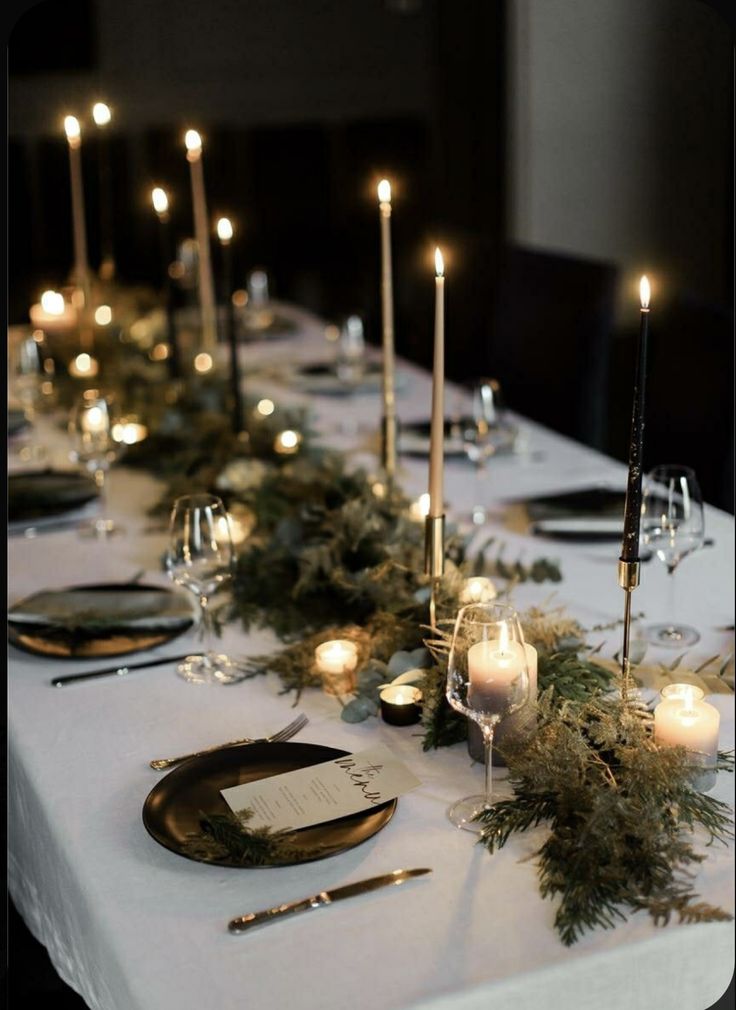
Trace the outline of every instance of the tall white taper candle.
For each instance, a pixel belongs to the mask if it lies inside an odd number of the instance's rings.
[[[81,156],[81,127],[78,119],[73,116],[66,116],[64,122],[64,126],[69,148],[71,194],[74,252],[74,282],[81,287],[85,295],[85,301],[89,302],[89,268],[87,248]]]
[[[436,518],[444,514],[443,473],[444,451],[444,265],[441,252],[438,247],[435,251],[436,283],[434,347],[433,372],[429,483],[430,505],[429,515]]]
[[[200,304],[202,325],[203,349],[211,353],[215,350],[217,341],[216,328],[216,307],[211,260],[209,231],[202,158],[202,142],[200,134],[194,130],[187,130],[185,137],[185,142],[190,168],[195,234],[198,250]]]

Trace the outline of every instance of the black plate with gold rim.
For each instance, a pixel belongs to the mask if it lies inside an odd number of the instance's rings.
[[[154,648],[173,640],[190,629],[194,622],[194,615],[187,617],[183,607],[181,620],[166,626],[132,627],[112,626],[103,632],[82,627],[75,631],[39,624],[13,622],[13,611],[26,607],[36,594],[13,605],[8,612],[8,642],[23,651],[49,658],[72,659],[116,657]],[[98,595],[102,593],[118,595],[144,591],[161,595],[162,602],[173,597],[184,598],[167,588],[139,583],[105,583],[67,587],[59,592],[85,591]]]
[[[150,792],[143,806],[143,824],[153,839],[174,853],[196,861],[222,866],[244,868],[241,864],[227,858],[209,860],[192,855],[187,848],[188,836],[201,832],[200,815],[225,814],[230,809],[219,792],[223,789],[345,757],[346,751],[320,745],[288,742],[254,744],[229,747],[186,761],[167,774]],[[299,844],[312,853],[296,862],[310,862],[333,856],[361,844],[382,829],[393,816],[397,803],[395,799],[376,808],[298,830]]]
[[[76,471],[45,469],[47,470],[28,471],[11,474],[8,479],[8,521],[12,523],[17,522],[28,522],[50,516],[62,515],[79,508],[97,498],[99,494],[99,490],[90,476]]]

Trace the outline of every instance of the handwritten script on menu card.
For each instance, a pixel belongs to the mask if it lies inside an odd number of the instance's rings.
[[[330,761],[222,790],[222,795],[234,813],[247,809],[254,813],[248,824],[249,829],[270,826],[275,830],[298,829],[376,807],[417,787],[421,782],[384,746],[378,746]]]

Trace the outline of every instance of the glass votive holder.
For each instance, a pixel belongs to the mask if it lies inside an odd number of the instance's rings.
[[[498,596],[496,589],[492,581],[487,577],[476,576],[467,579],[464,586],[460,599],[462,603],[483,603],[490,602]]]
[[[355,687],[355,680],[354,673],[358,660],[358,650],[356,645],[353,641],[343,639],[324,642],[315,649],[315,667],[321,678],[325,692],[335,696],[339,696],[351,693]]]
[[[381,717],[388,724],[398,726],[411,725],[419,721],[421,714],[421,707],[422,695],[420,690],[413,686],[405,684],[387,686],[379,694],[380,701]]]
[[[703,689],[691,684],[673,684],[665,687],[661,692],[663,699],[656,707],[654,713],[654,740],[660,746],[681,746],[688,752],[688,760],[692,768],[692,781],[694,788],[705,793],[715,785],[720,723],[720,714],[717,708],[705,702]]]

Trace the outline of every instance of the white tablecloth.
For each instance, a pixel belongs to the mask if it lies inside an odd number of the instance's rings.
[[[524,861],[543,838],[543,828],[514,839],[493,857],[446,821],[445,810],[453,800],[481,788],[482,768],[471,763],[464,746],[423,754],[416,727],[394,728],[375,720],[352,726],[340,720],[337,702],[318,691],[306,692],[299,706],[311,720],[298,739],[355,751],[385,741],[421,780],[422,786],[401,800],[392,822],[369,842],[332,859],[286,869],[238,870],[193,863],[157,846],[141,825],[141,805],[160,775],[147,767],[150,758],[273,731],[293,718],[292,701],[272,676],[225,689],[188,685],[167,666],[56,690],[49,686],[50,677],[66,666],[9,649],[9,880],[12,897],[63,978],[96,1010],[182,1010],[301,1007],[305,1010],[359,1010],[592,1007],[598,1010],[705,1010],[725,991],[733,969],[733,924],[655,928],[643,913],[614,929],[588,935],[570,950],[561,945],[552,927],[554,904],[539,897],[534,861]],[[487,530],[507,540],[507,558],[559,557],[564,578],[560,585],[523,585],[515,593],[518,606],[554,598],[589,627],[621,616],[622,594],[616,583],[617,545],[583,546],[545,542],[503,530],[500,499],[584,485],[598,477],[624,484],[625,467],[529,422],[520,421],[529,454],[490,462],[487,493],[494,517]],[[110,478],[109,507],[128,532],[106,543],[80,540],[73,532],[47,533],[34,540],[11,538],[9,563],[11,601],[39,588],[126,578],[145,567],[147,581],[166,583],[158,564],[166,537],[148,532],[145,510],[159,495],[152,478],[120,468]],[[733,518],[709,507],[706,528],[716,545],[687,559],[677,575],[680,613],[701,630],[703,640],[690,651],[695,660],[733,650],[733,634],[714,630],[733,623]],[[373,893],[239,938],[225,931],[229,917],[408,865],[433,867],[432,875],[399,889]],[[378,397],[366,395],[312,400],[316,424],[331,444],[354,449],[356,462],[379,419]],[[299,337],[244,348],[246,364],[330,355],[319,322],[302,315]],[[733,848],[714,846],[697,876],[697,889],[704,899],[733,909]],[[665,571],[655,561],[645,565],[634,605],[651,619],[666,617]],[[403,421],[428,416],[430,380],[415,367],[402,365],[408,383],[398,399]],[[450,511],[470,506],[474,477],[466,463],[447,462],[445,484]],[[268,652],[277,645],[269,632],[246,635],[231,626],[224,643],[239,654]],[[710,699],[721,709],[721,747],[733,747],[734,697],[720,694]],[[404,461],[402,479],[413,494],[426,487],[426,463]],[[304,402],[300,394],[251,376],[248,384],[281,402]],[[713,795],[733,803],[733,777],[721,774]],[[606,633],[603,652],[610,657],[620,644],[617,634]],[[465,402],[457,389],[448,395],[448,414]],[[186,650],[186,638],[166,647],[172,655]],[[62,456],[66,450],[62,435],[48,434]],[[652,649],[651,658],[672,661],[672,652]],[[68,666],[75,670],[100,665],[89,661]]]

